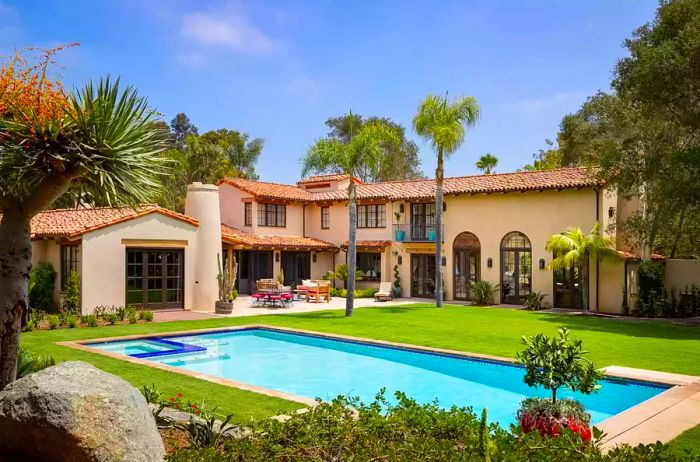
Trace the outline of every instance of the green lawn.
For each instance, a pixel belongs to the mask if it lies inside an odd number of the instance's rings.
[[[59,341],[259,323],[335,333],[503,356],[513,357],[520,348],[520,336],[541,333],[553,334],[561,325],[571,329],[574,336],[583,339],[590,358],[600,366],[617,365],[696,375],[700,375],[700,327],[643,321],[628,321],[537,313],[510,309],[451,306],[439,309],[427,304],[357,309],[353,318],[344,318],[342,311],[328,311],[311,313],[234,318],[219,318],[206,320],[44,331],[22,334],[22,344],[35,354],[50,354],[60,361],[75,359],[86,360],[107,371],[121,376],[137,386],[154,383],[168,393],[182,392],[186,397],[206,400],[210,406],[217,406],[222,413],[235,413],[237,422],[264,417],[299,407],[294,403],[210,383],[181,375],[124,362],[96,354],[88,353],[54,345]]]

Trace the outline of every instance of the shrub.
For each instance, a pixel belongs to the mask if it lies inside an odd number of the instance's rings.
[[[494,304],[494,295],[498,290],[499,285],[495,283],[495,285],[488,281],[480,280],[482,281],[470,281],[470,291],[473,302],[478,305],[490,305]]]
[[[66,325],[70,328],[74,328],[78,327],[79,323],[79,318],[75,315],[67,315],[65,319],[65,325]]]
[[[229,424],[234,415],[229,415],[220,423],[217,422],[216,417],[212,415],[205,419],[199,419],[191,416],[187,424],[177,426],[187,433],[190,448],[199,449],[212,448],[217,449],[221,447],[224,442],[235,428],[235,427]]]
[[[363,289],[356,289],[354,292],[354,298],[373,298],[378,291],[378,289],[374,288],[367,288]],[[345,289],[331,288],[331,296],[338,297],[347,298],[347,290]]]
[[[70,314],[79,315],[81,311],[80,292],[80,276],[78,272],[74,270],[72,270],[67,278],[63,302],[63,312]]]
[[[118,316],[114,313],[110,313],[110,314],[105,315],[104,320],[110,325],[115,325],[119,320]]]
[[[126,319],[127,309],[126,307],[122,306],[121,306],[114,309],[114,312],[117,316],[120,321],[124,321]]]
[[[639,279],[639,297],[640,301],[648,302],[652,299],[662,294],[664,281],[665,270],[663,265],[657,262],[647,260],[641,262],[638,273]]]
[[[57,328],[60,324],[60,319],[58,315],[51,315],[49,316],[48,317],[48,321],[49,329],[53,330]]]
[[[97,327],[98,325],[98,319],[96,315],[95,314],[91,314],[89,315],[83,316],[81,320],[83,324],[89,327]]]
[[[153,312],[149,310],[141,310],[139,313],[139,320],[143,320],[148,322],[153,321]]]
[[[392,294],[394,298],[399,298],[402,294],[402,290],[400,274],[398,265],[395,265],[393,270],[394,274],[394,279],[392,287]]]
[[[137,315],[135,309],[134,311],[130,311],[127,315],[128,321],[130,324],[134,324],[137,323]]]
[[[383,461],[402,462],[425,461],[455,461],[544,462],[567,461],[609,462],[639,462],[643,460],[692,461],[691,456],[674,456],[669,448],[661,444],[634,447],[623,445],[604,453],[597,444],[583,445],[578,435],[565,431],[560,438],[543,438],[537,433],[522,434],[515,426],[508,431],[475,415],[470,408],[441,409],[437,404],[420,405],[398,392],[396,404],[392,404],[380,394],[374,403],[364,404],[352,399],[339,397],[329,403],[322,403],[304,413],[295,413],[285,422],[269,419],[253,422],[250,429],[236,438],[228,438],[220,448],[189,448],[170,456],[171,462],[278,461]]]
[[[343,281],[345,289],[347,286],[347,281],[349,277],[349,269],[347,264],[341,264],[333,271],[329,271],[326,276],[328,279],[333,280],[337,279]],[[355,279],[357,281],[362,280],[365,274],[358,268],[356,268]]]
[[[55,359],[51,356],[47,356],[41,355],[35,358],[29,351],[20,346],[18,354],[18,360],[16,376],[17,379],[24,377],[30,374],[54,365],[56,364]]]
[[[29,306],[34,310],[55,311],[55,304],[53,298],[56,276],[56,272],[51,264],[47,262],[41,262],[31,271],[29,280],[28,291]]]
[[[538,291],[536,292],[532,292],[528,294],[524,303],[524,307],[529,310],[540,311],[543,307],[542,303],[547,294],[543,294]]]

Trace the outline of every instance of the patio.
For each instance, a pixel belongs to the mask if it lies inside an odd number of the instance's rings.
[[[283,307],[263,306],[253,306],[252,296],[244,295],[237,298],[235,302],[233,313],[228,315],[216,314],[212,311],[194,310],[167,310],[154,312],[154,322],[193,320],[223,317],[240,317],[273,314],[301,313],[319,311],[345,309],[346,298],[332,297],[329,303],[322,302],[318,303],[299,300]],[[358,298],[354,304],[355,308],[399,306],[414,303],[424,303],[426,299],[408,298],[401,298],[390,301],[377,302],[372,298]]]

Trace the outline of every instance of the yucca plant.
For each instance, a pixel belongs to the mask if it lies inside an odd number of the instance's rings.
[[[166,166],[160,154],[168,146],[163,130],[153,123],[159,116],[131,86],[122,89],[119,80],[104,79],[87,83],[83,88],[72,93],[64,92],[58,80],[52,79],[48,72],[57,50],[47,50],[38,63],[30,63],[18,57],[0,65],[0,79],[3,89],[20,89],[18,94],[0,90],[0,207],[4,213],[0,225],[0,265],[5,269],[0,276],[0,325],[4,326],[0,337],[0,389],[15,379],[21,321],[27,308],[28,269],[31,265],[30,221],[35,214],[48,207],[70,188],[75,194],[89,196],[103,203],[133,205],[150,200],[159,186],[156,178],[166,173]]]

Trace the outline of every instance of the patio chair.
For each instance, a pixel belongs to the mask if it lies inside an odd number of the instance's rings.
[[[315,302],[318,303],[324,298],[326,303],[330,303],[330,281],[324,280],[315,280],[310,282],[313,284],[307,289],[307,302],[311,301],[311,299],[315,299]]]
[[[379,291],[374,294],[375,301],[386,301],[393,300],[391,282],[381,282],[380,285]]]

